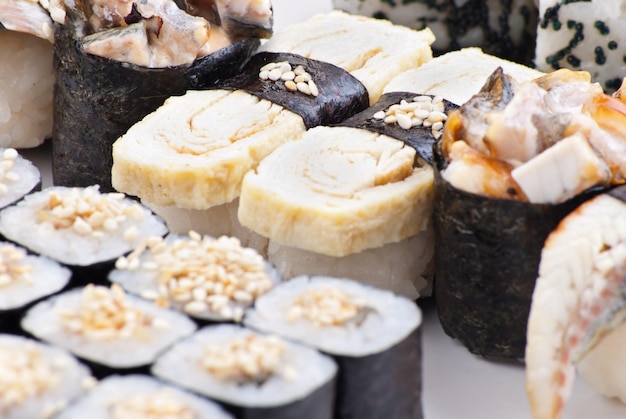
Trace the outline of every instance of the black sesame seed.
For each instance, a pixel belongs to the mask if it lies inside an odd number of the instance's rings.
[[[595,60],[596,64],[600,65],[604,65],[606,62],[606,56],[602,47],[599,46],[594,49],[595,56]]]
[[[618,43],[615,41],[610,41],[608,44],[608,48],[611,50],[616,50],[618,47]]]
[[[598,31],[600,34],[605,36],[609,34],[610,32],[609,27],[602,21],[595,21],[594,26]]]
[[[581,63],[581,60],[575,56],[573,55],[571,55],[567,57],[567,61],[571,66],[575,67],[579,67]]]

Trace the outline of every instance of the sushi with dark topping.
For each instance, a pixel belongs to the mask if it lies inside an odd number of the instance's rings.
[[[55,13],[55,46],[54,65],[56,81],[54,99],[54,124],[52,136],[53,183],[60,186],[87,186],[98,183],[104,191],[112,191],[110,176],[112,162],[111,151],[112,143],[135,123],[161,105],[168,97],[182,95],[189,89],[211,86],[217,81],[237,73],[259,45],[259,31],[241,30],[241,25],[231,23],[229,29],[237,28],[234,34],[230,34],[218,24],[212,24],[203,17],[194,15],[213,5],[194,4],[193,10],[181,8],[172,0],[158,0],[130,2],[112,0],[99,2],[92,5],[81,2],[61,2],[50,7]],[[254,7],[242,0],[223,10],[227,17],[243,10],[255,14],[256,20],[247,21],[246,28],[261,24],[265,37],[272,18],[270,2],[255,3]]]
[[[449,116],[439,149],[435,185],[436,279],[434,293],[442,326],[447,334],[461,341],[471,352],[492,358],[524,358],[527,320],[543,243],[562,218],[584,201],[601,191],[624,181],[623,156],[615,151],[624,147],[623,133],[618,128],[626,109],[619,99],[605,94],[599,84],[591,82],[589,73],[560,70],[530,81],[518,82],[498,68],[489,78],[481,91]]]

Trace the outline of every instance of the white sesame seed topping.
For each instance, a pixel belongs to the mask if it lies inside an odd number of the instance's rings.
[[[110,419],[127,419],[131,418],[150,419],[192,419],[197,418],[197,413],[174,393],[170,390],[166,389],[158,389],[152,393],[134,394],[124,397],[116,399],[109,407]]]
[[[381,120],[386,124],[396,124],[403,129],[408,129],[421,126],[426,127],[430,127],[433,135],[437,139],[441,137],[443,127],[443,123],[447,118],[444,109],[443,98],[439,96],[434,98],[424,95],[414,97],[409,101],[402,99],[399,104],[393,104],[383,111],[377,111],[371,118],[375,120]],[[431,128],[435,124],[435,128]],[[437,124],[442,121],[442,124]]]
[[[33,279],[31,275],[33,267],[25,262],[26,251],[12,244],[7,243],[0,246],[0,287],[19,282],[31,284],[33,283]]]
[[[288,91],[297,92],[316,97],[319,95],[319,89],[312,79],[312,75],[305,70],[303,66],[299,65],[294,70],[288,62],[285,61],[276,63],[272,62],[265,65],[259,70],[259,78],[265,81],[269,80],[278,83],[282,82]]]
[[[292,321],[303,318],[311,322],[317,326],[341,326],[354,319],[364,307],[364,303],[344,292],[331,287],[326,287],[320,290],[312,290],[306,291],[294,298],[287,314],[287,320]]]

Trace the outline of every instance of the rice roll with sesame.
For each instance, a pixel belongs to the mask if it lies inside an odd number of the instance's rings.
[[[254,308],[247,311],[244,320],[245,326],[306,344],[334,357],[339,366],[335,418],[377,419],[381,418],[398,419],[422,418],[422,391],[421,312],[414,302],[401,296],[347,279],[316,276],[303,276],[278,285],[275,289],[258,299]]]
[[[103,379],[85,395],[55,417],[57,419],[82,419],[86,417],[93,419],[209,419],[232,419],[232,416],[215,403],[209,400],[167,384],[150,376],[136,374],[124,376],[114,375]]]
[[[53,123],[53,90],[54,82],[53,59],[53,23],[48,13],[39,3],[28,0],[12,0],[0,2],[0,147],[7,147],[23,149],[37,147],[51,136]]]
[[[16,243],[37,254],[43,255],[70,267],[74,272],[73,283],[101,282],[106,279],[106,274],[113,266],[116,259],[137,247],[146,237],[163,236],[168,232],[164,221],[142,205],[120,193],[102,193],[97,186],[82,188],[52,186],[28,195],[15,205],[6,208],[0,212],[0,233],[8,240]]]
[[[223,236],[215,238],[191,232],[189,235],[170,235],[165,238],[157,237],[147,240],[145,246],[141,246],[128,255],[117,260],[115,269],[110,272],[109,281],[119,284],[126,290],[143,298],[154,301],[161,306],[167,306],[179,310],[196,319],[219,321],[241,321],[245,309],[254,303],[254,300],[271,289],[281,279],[278,273],[255,249],[243,247],[237,238]]]
[[[278,268],[284,280],[305,274],[348,277],[416,299],[427,284],[426,278],[433,254],[433,233],[430,220],[432,211],[433,169],[417,153],[415,149],[392,137],[364,129],[340,126],[324,127],[311,128],[297,141],[284,144],[263,160],[257,168],[244,176],[238,214],[241,224],[269,239],[267,259]]]
[[[253,245],[262,252],[267,243],[239,224],[236,213],[242,177],[279,145],[299,138],[308,127],[338,122],[367,107],[367,92],[362,83],[344,70],[330,63],[318,61],[287,53],[261,53],[254,56],[239,75],[224,81],[215,89],[188,92],[183,96],[169,98],[164,105],[135,125],[113,144],[112,182],[116,190],[135,196],[166,220],[170,231],[184,234],[191,230],[217,237],[223,235],[238,237],[245,246]]]
[[[153,375],[177,385],[218,401],[238,419],[291,419],[296,417],[304,419],[332,419],[337,367],[332,359],[309,347],[273,336],[265,335],[237,325],[224,325],[204,327],[188,338],[176,344],[158,358],[152,369]]]
[[[206,5],[196,2],[183,9],[173,0],[156,0],[137,2],[117,0],[105,0],[98,3],[97,7],[85,2],[59,1],[50,5],[54,20],[54,55],[56,88],[54,92],[54,125],[52,135],[52,159],[54,184],[61,186],[87,186],[98,183],[104,191],[112,191],[110,173],[112,164],[111,147],[114,141],[134,124],[161,105],[167,97],[184,94],[188,89],[202,88],[237,73],[259,45],[259,36],[267,37],[271,33],[272,11],[269,1],[256,2],[243,10],[257,18],[249,20],[248,30],[242,30],[241,25],[222,26],[212,7],[213,1]],[[217,20],[211,23],[200,14],[208,13]],[[258,23],[265,31],[254,30]],[[230,16],[232,10],[228,8],[223,11]]]
[[[5,419],[46,418],[52,417],[74,400],[84,394],[94,380],[90,374],[88,368],[81,364],[65,350],[30,339],[14,335],[0,334],[0,368],[3,378],[0,382],[0,416]]]
[[[41,189],[41,174],[37,166],[27,159],[22,156],[13,148],[0,148],[0,209],[15,203],[31,192],[37,191]]]
[[[0,265],[2,273],[0,275],[0,330],[4,333],[21,333],[20,320],[27,309],[37,301],[56,293],[68,286],[71,276],[71,270],[48,258],[27,253],[25,249],[8,242],[0,242]]]
[[[40,302],[28,310],[21,323],[24,331],[45,342],[67,349],[90,366],[94,374],[99,378],[116,373],[146,372],[159,354],[174,343],[193,333],[196,329],[195,323],[186,316],[178,312],[157,306],[153,303],[125,293],[119,285],[114,284],[110,287],[90,284],[84,287],[76,288]]]
[[[449,115],[436,157],[434,223],[436,236],[434,293],[442,327],[448,335],[459,340],[470,352],[490,358],[524,359],[527,324],[541,253],[545,240],[563,218],[583,202],[613,185],[623,183],[626,166],[623,151],[626,138],[622,128],[626,122],[626,105],[618,98],[604,93],[600,85],[592,82],[589,73],[562,69],[531,80],[518,82],[499,68],[489,78],[479,93]]]

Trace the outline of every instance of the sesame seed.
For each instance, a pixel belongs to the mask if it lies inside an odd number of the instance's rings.
[[[307,82],[297,82],[296,84],[298,91],[299,91],[305,94],[310,95],[312,94],[311,90]]]
[[[281,80],[285,81],[290,80],[294,80],[296,76],[294,72],[292,71],[288,71],[286,72],[281,74]]]
[[[269,63],[261,67],[259,74],[260,80],[277,82],[282,81],[287,90],[293,92],[297,92],[316,97],[320,94],[317,86],[313,81],[312,75],[310,74],[300,65],[293,69],[287,61],[278,63]]]
[[[296,83],[292,80],[288,80],[285,82],[285,86],[288,90],[293,91],[297,91],[297,87]]]
[[[269,80],[275,81],[280,80],[282,73],[281,69],[279,68],[275,68],[270,71],[268,76]]]
[[[356,299],[344,292],[331,287],[325,287],[320,290],[310,290],[306,291],[294,298],[290,308],[287,313],[287,320],[292,321],[303,318],[311,322],[317,326],[341,326],[355,318],[363,306],[361,301],[356,301]]]

